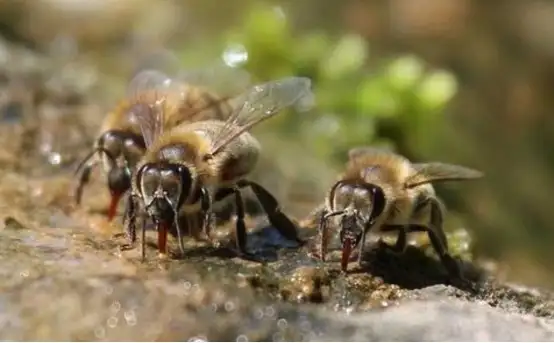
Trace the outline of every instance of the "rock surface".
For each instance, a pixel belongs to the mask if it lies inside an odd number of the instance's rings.
[[[400,257],[376,248],[369,251],[362,266],[345,275],[339,272],[336,254],[326,263],[309,258],[307,249],[283,239],[256,214],[249,218],[249,249],[264,259],[265,263],[247,261],[236,256],[229,247],[232,222],[223,221],[217,233],[221,247],[188,239],[185,256],[180,256],[172,241],[170,259],[159,259],[149,231],[145,263],[140,262],[140,249],[120,251],[124,239],[113,237],[123,230],[120,221],[106,222],[107,191],[98,173],[85,192],[84,204],[79,207],[74,206],[71,194],[75,179],[72,173],[73,164],[88,151],[100,117],[91,102],[84,99],[85,89],[81,77],[67,78],[62,82],[47,73],[54,73],[36,60],[10,56],[0,66],[0,85],[5,95],[0,105],[3,123],[0,127],[0,165],[3,169],[0,185],[0,210],[4,223],[0,230],[0,339],[5,340],[240,340],[362,340],[554,340],[554,298],[547,292],[499,284],[470,263],[464,267],[467,277],[481,285],[476,293],[445,285],[446,275],[440,263],[422,249],[411,247]],[[315,229],[307,227],[302,230],[303,237],[314,237]],[[29,65],[14,66],[16,60]],[[42,67],[32,68],[34,62]]]

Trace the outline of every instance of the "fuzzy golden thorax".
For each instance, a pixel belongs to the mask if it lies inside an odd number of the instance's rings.
[[[214,174],[211,159],[205,157],[209,156],[210,148],[209,142],[199,132],[190,129],[187,124],[174,129],[159,137],[148,149],[138,167],[135,175],[133,184],[134,192],[139,195],[149,215],[154,218],[168,220],[178,213],[182,206],[186,204],[196,204],[200,202],[204,186]]]

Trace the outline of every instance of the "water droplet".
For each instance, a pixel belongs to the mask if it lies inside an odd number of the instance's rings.
[[[207,340],[208,339],[204,336],[195,336],[193,337],[187,341],[191,342],[206,342]]]
[[[277,325],[280,330],[283,330],[287,328],[288,327],[288,323],[286,319],[282,318],[281,318],[277,321]]]
[[[53,165],[58,165],[61,163],[62,159],[61,154],[56,152],[55,152],[48,154],[48,162]]]
[[[235,306],[234,302],[230,301],[227,301],[224,306],[226,311],[229,312],[230,312],[234,311],[235,307]]]
[[[24,278],[28,277],[29,276],[29,272],[28,270],[24,270],[20,272],[20,276]]]
[[[273,341],[280,342],[280,341],[284,341],[284,335],[282,333],[278,332],[272,335],[272,337]]]
[[[105,328],[103,327],[99,327],[95,329],[94,332],[95,337],[101,339],[105,338],[106,332]]]
[[[113,301],[112,305],[110,307],[110,311],[114,314],[118,313],[120,311],[121,307],[121,305],[119,301]]]
[[[127,323],[127,325],[131,326],[135,326],[137,324],[137,320],[135,311],[131,310],[127,311],[125,311],[124,316],[125,319]]]
[[[271,318],[271,317],[275,316],[275,308],[274,310],[273,306],[267,306],[265,310],[265,314],[266,316]]]
[[[192,289],[192,285],[189,281],[185,281],[184,283],[184,287],[185,291],[188,291],[186,292],[190,291],[191,287]]]
[[[40,145],[39,149],[42,154],[49,154],[52,150],[53,147],[51,146],[53,145],[48,142],[45,142]]]
[[[105,288],[105,291],[107,295],[111,295],[113,292],[113,287],[109,285],[108,284]]]
[[[243,64],[247,61],[248,57],[248,53],[244,45],[240,44],[230,44],[225,50],[222,57],[225,63],[226,64],[231,67],[237,67]]]
[[[236,341],[239,342],[246,342],[248,341],[248,337],[246,335],[242,334],[238,336],[237,335]]]
[[[254,317],[257,319],[262,319],[264,315],[264,314],[263,310],[258,308],[254,312]]]
[[[108,318],[107,322],[106,322],[108,327],[113,328],[115,328],[117,326],[118,322],[118,319],[119,318],[111,316],[113,317]]]
[[[300,322],[300,327],[301,331],[311,331],[312,327],[311,326],[311,322],[305,318]]]

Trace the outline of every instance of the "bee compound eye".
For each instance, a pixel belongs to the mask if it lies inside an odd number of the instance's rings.
[[[109,131],[103,135],[99,141],[99,145],[101,146],[103,150],[107,151],[110,155],[111,158],[116,158],[122,153],[123,147],[123,142],[120,136],[117,132]]]
[[[141,167],[140,178],[137,178],[137,180],[140,184],[139,185],[139,189],[145,194],[154,194],[158,187],[160,183],[160,173],[158,169],[148,165]]]
[[[110,170],[108,177],[108,184],[111,191],[121,194],[128,190],[131,185],[131,177],[129,172],[127,168],[115,167]]]
[[[161,172],[161,181],[162,187],[164,191],[170,198],[175,198],[178,193],[181,187],[181,179],[177,172],[170,170],[166,170]]]

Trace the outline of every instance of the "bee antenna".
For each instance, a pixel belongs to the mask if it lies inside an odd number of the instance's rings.
[[[101,147],[97,147],[92,150],[92,151],[88,153],[86,157],[82,159],[75,171],[75,175],[79,173],[79,172],[95,154],[101,152],[105,154],[108,158],[109,159],[111,164],[114,165],[116,164],[115,160],[111,154],[105,149]]]

